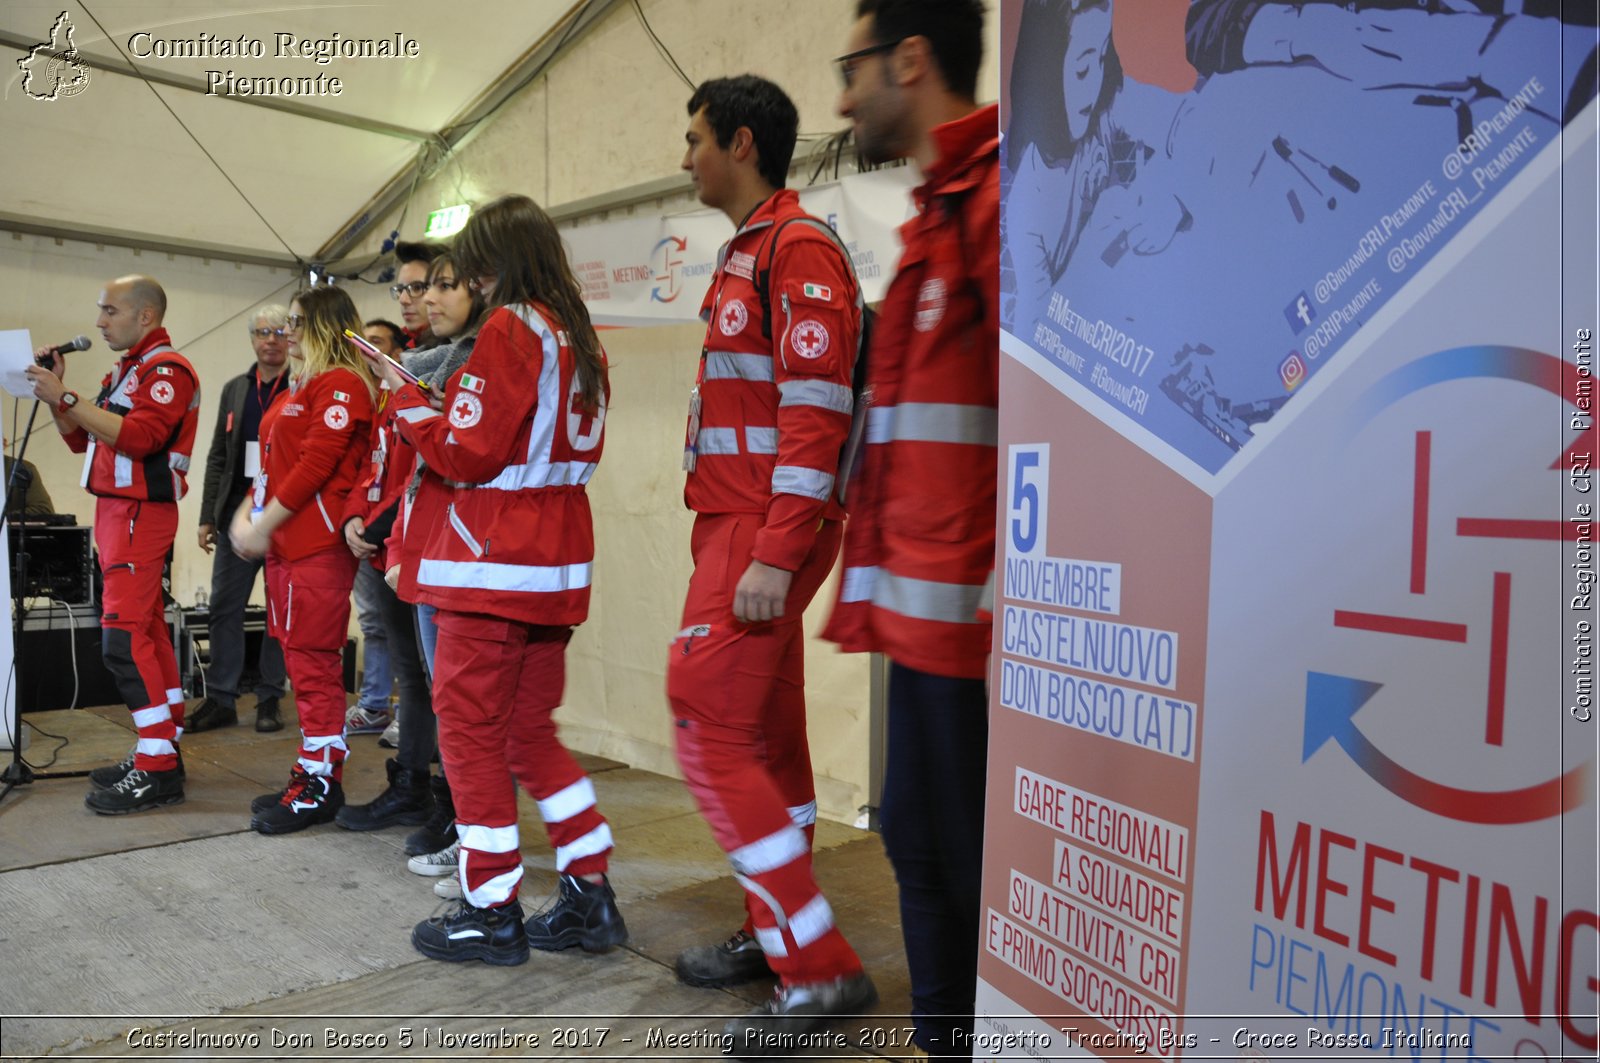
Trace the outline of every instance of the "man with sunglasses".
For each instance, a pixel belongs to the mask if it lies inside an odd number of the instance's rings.
[[[844,84],[837,110],[851,120],[858,150],[873,163],[911,157],[925,180],[914,192],[917,214],[901,228],[903,252],[881,310],[868,363],[872,424],[846,539],[841,598],[824,634],[850,651],[880,651],[890,659],[887,762],[881,809],[884,841],[899,887],[917,1045],[933,1056],[970,1057],[980,926],[980,882],[987,746],[987,686],[995,529],[998,404],[998,112],[975,103],[985,12],[979,0],[860,0],[845,52],[837,62]]]
[[[277,396],[287,390],[287,347],[284,335],[286,307],[275,304],[261,306],[250,319],[249,334],[257,364],[223,385],[205,474],[198,539],[201,550],[214,555],[209,605],[209,664],[206,670],[206,698],[190,716],[187,731],[198,732],[237,724],[236,702],[245,659],[244,613],[264,561],[243,559],[230,548],[215,549],[218,527],[227,527],[235,511],[249,495],[261,464],[259,432],[262,416]],[[256,692],[256,731],[267,732],[280,730],[279,701],[285,689],[285,667],[281,647],[273,637],[263,634],[259,653]]]

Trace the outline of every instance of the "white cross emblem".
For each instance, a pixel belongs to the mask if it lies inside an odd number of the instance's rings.
[[[347,408],[341,405],[333,405],[326,410],[324,416],[324,424],[335,431],[342,430],[348,426],[350,419]]]
[[[792,327],[790,345],[798,356],[808,359],[817,359],[827,352],[831,342],[829,332],[822,323],[815,319],[806,319]]]

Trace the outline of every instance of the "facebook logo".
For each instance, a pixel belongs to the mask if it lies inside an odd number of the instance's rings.
[[[1316,319],[1317,313],[1307,294],[1303,290],[1284,311],[1284,315],[1294,333],[1298,335]]]

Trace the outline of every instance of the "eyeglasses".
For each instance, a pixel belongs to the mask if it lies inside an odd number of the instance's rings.
[[[302,315],[290,313],[286,318],[287,330],[298,330],[305,324],[306,318]]]
[[[890,52],[897,48],[904,38],[900,38],[892,41],[876,44],[836,58],[835,63],[844,88],[848,89],[852,87],[856,70],[856,61],[877,54]]]
[[[424,281],[415,281],[407,283],[395,283],[388,289],[393,299],[400,300],[403,294],[408,294],[413,298],[417,298],[423,295],[428,289],[429,285]]]
[[[250,335],[260,338],[266,338],[275,336],[282,337],[287,330],[283,328],[254,328],[250,330]]]

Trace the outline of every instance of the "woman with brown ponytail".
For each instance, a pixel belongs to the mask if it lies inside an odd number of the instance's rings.
[[[585,487],[601,455],[609,389],[605,358],[553,223],[531,198],[512,194],[476,210],[455,241],[456,276],[481,292],[490,308],[469,358],[445,385],[440,406],[383,364],[401,433],[413,444],[426,467],[408,527],[399,587],[401,598],[435,606],[438,635],[433,680],[441,757],[452,786],[460,845],[458,874],[464,897],[450,910],[415,926],[412,944],[430,958],[518,965],[535,948],[603,950],[625,941],[628,934],[605,874],[612,845],[611,829],[597,810],[593,785],[558,739],[552,714],[563,698],[565,650],[573,629],[587,614],[594,550],[592,522]],[[525,922],[517,897],[522,871],[513,776],[536,799],[555,853],[560,882],[557,900]]]

